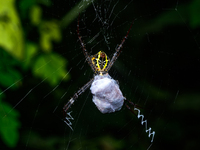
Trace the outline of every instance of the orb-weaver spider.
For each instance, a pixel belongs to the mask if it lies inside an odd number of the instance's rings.
[[[66,113],[71,106],[78,97],[80,95],[87,89],[90,87],[91,92],[93,95],[93,101],[101,113],[111,113],[120,110],[125,100],[129,102],[131,105],[135,106],[135,104],[129,101],[123,96],[118,84],[114,79],[112,79],[108,72],[113,65],[115,61],[116,61],[122,50],[122,46],[127,38],[132,26],[132,23],[126,35],[122,40],[121,44],[116,48],[116,51],[113,56],[111,60],[108,57],[105,52],[101,51],[100,51],[96,54],[92,56],[90,56],[86,49],[79,32],[79,19],[78,17],[77,28],[77,32],[80,43],[84,54],[87,61],[94,73],[94,77],[75,93],[74,95],[63,108],[63,111]],[[133,112],[134,113],[131,109],[127,104],[125,104],[127,108]]]

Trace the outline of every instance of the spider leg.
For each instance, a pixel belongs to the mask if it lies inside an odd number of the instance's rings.
[[[134,110],[136,108],[141,108],[136,104],[135,104],[132,102],[128,100],[124,97],[125,105],[127,108],[128,109],[137,117],[136,113],[135,113],[127,103],[128,103],[132,106],[134,106]]]
[[[82,40],[79,29],[79,20],[80,14],[78,18],[77,29],[77,33],[81,46],[86,59],[88,63],[92,69],[95,74],[96,74],[96,69],[91,60],[90,56],[85,47],[85,45],[83,41]]]
[[[94,79],[93,78],[88,82],[75,93],[74,95],[63,108],[63,110],[66,114],[68,110],[74,102],[78,97],[79,96],[83,93],[84,93],[87,88],[90,87],[90,86],[92,83]]]
[[[122,47],[125,41],[126,40],[131,29],[133,24],[133,22],[132,22],[130,27],[128,31],[127,32],[126,36],[123,38],[121,43],[116,49],[116,51],[113,56],[109,64],[108,63],[107,71],[109,71],[112,66],[119,56],[122,50]]]

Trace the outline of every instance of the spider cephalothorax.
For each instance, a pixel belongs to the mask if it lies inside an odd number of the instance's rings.
[[[107,72],[107,67],[110,61],[110,60],[106,53],[102,51],[99,51],[98,53],[92,56],[91,57],[92,63],[95,67],[97,72],[99,73],[97,74],[103,75],[101,74],[106,74]]]

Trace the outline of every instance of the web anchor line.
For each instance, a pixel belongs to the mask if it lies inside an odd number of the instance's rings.
[[[151,132],[151,128],[147,129],[147,120],[144,120],[144,115],[142,115],[140,114],[140,110],[136,108],[133,109],[138,111],[138,116],[137,114],[138,120],[141,116],[141,124],[143,125],[145,123],[146,134],[148,131],[148,136],[149,138],[152,134],[152,136],[151,142],[153,142],[155,134],[155,131]]]
[[[65,118],[64,122],[68,125],[68,126],[73,132],[72,124],[70,120],[74,120],[74,119],[71,115],[70,113],[73,111],[69,112],[68,112],[66,117]]]

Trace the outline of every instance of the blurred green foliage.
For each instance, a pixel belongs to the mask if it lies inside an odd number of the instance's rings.
[[[20,62],[16,59],[15,59],[8,53],[4,49],[0,48],[0,53],[1,57],[0,62],[0,85],[4,87],[5,88],[9,87],[13,89],[16,89],[21,84],[19,80],[23,77],[22,76],[20,72],[15,68],[18,66],[20,66]]]
[[[15,6],[15,2],[14,0],[10,0],[6,1],[2,0],[0,2],[1,3],[0,8],[0,45],[8,52],[17,59],[22,59],[24,55],[24,44],[23,31],[18,13],[16,10]]]
[[[0,6],[0,48],[0,85],[4,88],[9,90],[13,89],[17,90],[23,83],[23,75],[22,70],[32,70],[34,76],[43,79],[47,78],[46,82],[47,82],[51,85],[56,85],[61,80],[66,81],[69,79],[69,75],[66,70],[67,60],[60,55],[52,52],[53,49],[52,42],[58,42],[62,39],[58,21],[54,20],[56,19],[50,21],[46,20],[42,20],[42,10],[37,1],[33,0],[28,1],[22,0],[19,2],[21,17],[16,9],[16,1],[12,0],[4,1],[5,0],[0,0],[1,5]],[[2,140],[10,147],[15,147],[19,139],[19,130],[20,124],[17,118],[19,117],[19,113],[11,106],[1,100],[0,101],[0,132]],[[39,42],[32,41],[27,38],[28,34],[28,28],[23,28],[21,21],[29,19],[30,25],[29,27],[37,29],[39,34]],[[5,95],[2,91],[0,96]]]
[[[0,87],[0,136],[3,142],[9,147],[15,148],[19,140],[19,131],[21,124],[19,120],[20,113],[11,105],[18,103],[21,98],[17,99],[7,99],[6,90],[17,91],[26,89],[27,84],[38,79],[53,87],[57,85],[62,81],[69,81],[70,75],[67,69],[68,62],[64,55],[60,54],[55,47],[56,44],[60,44],[65,39],[63,34],[67,27],[77,18],[78,14],[90,7],[91,1],[81,1],[76,3],[76,5],[65,11],[63,15],[58,17],[50,15],[52,10],[47,9],[54,9],[53,1],[39,0],[0,0]],[[200,25],[200,0],[194,0],[189,3],[177,5],[178,7],[173,10],[165,11],[154,17],[149,20],[141,22],[139,21],[134,24],[133,35],[141,35],[136,40],[141,40],[145,37],[147,33],[157,33],[171,26],[184,26],[188,24],[190,29],[199,29]],[[80,134],[79,140],[72,142],[71,149],[78,149],[81,142],[83,146],[93,149],[101,147],[103,149],[122,149],[127,146],[125,142],[131,142],[139,138],[134,135],[130,135],[130,141],[120,140],[109,135],[99,135],[99,138],[88,139]],[[147,81],[144,83],[135,82],[137,88],[141,90],[143,94],[148,95],[155,100],[150,106],[161,103],[172,98],[175,91],[165,90]],[[176,104],[172,104],[165,103],[176,112],[185,110],[198,112],[200,94],[193,92],[184,94],[176,99]],[[47,139],[41,137],[35,133],[28,135],[30,139],[30,145],[38,149],[56,149],[54,145],[59,144],[65,147],[63,138],[49,138]],[[177,140],[183,135],[179,129],[181,128],[183,123],[177,121],[183,121],[179,118],[180,120],[170,123],[170,130],[175,132],[179,130],[177,135],[173,138]],[[129,64],[125,65],[125,62],[118,61],[115,69],[120,73],[129,72],[130,68]],[[162,130],[167,123],[165,116],[158,121],[155,121],[157,125],[156,132]],[[100,124],[103,120],[98,120],[99,122],[94,121],[91,132],[87,129],[88,133],[96,132],[98,134],[102,134],[95,130],[105,127]],[[81,78],[74,83],[71,94],[81,85],[77,84],[84,79],[78,73],[74,75]],[[74,47],[69,41],[67,52],[72,51]],[[125,19],[120,22],[127,22],[127,17],[131,20],[133,16],[129,15],[121,19]],[[54,93],[60,96],[61,91],[66,91],[65,87]],[[51,107],[51,102],[49,101],[43,108],[47,109]],[[119,124],[121,123],[124,129],[124,120],[118,117]],[[94,118],[101,118],[96,114],[91,114],[86,112],[87,116],[97,115]],[[126,77],[127,83],[132,80],[133,76]],[[37,97],[31,96],[32,106]],[[23,80],[27,73],[31,77],[25,81]],[[76,51],[73,51],[70,57],[76,56]],[[127,8],[128,14],[133,13],[133,9],[131,10]],[[150,62],[157,60],[157,56],[154,56]],[[162,57],[159,62],[155,63],[157,65],[162,62]],[[132,89],[128,85],[125,89]],[[24,112],[31,116],[31,112]],[[170,141],[170,136],[165,138]],[[159,114],[163,108],[159,108]],[[110,120],[105,121],[112,124]],[[45,127],[49,126],[51,123],[45,125]],[[76,126],[81,127],[81,123]],[[133,55],[131,52],[129,56],[129,57]],[[43,90],[48,87],[42,87]],[[69,36],[68,40],[73,37]],[[137,9],[137,5],[133,7]],[[141,66],[141,70],[145,68]],[[94,126],[98,123],[98,127]],[[165,129],[165,133],[169,132]],[[162,137],[158,132],[158,136]],[[72,140],[64,138],[64,140]],[[120,13],[123,8],[120,8]],[[184,135],[187,135],[186,130]],[[58,8],[55,10],[59,12]],[[38,123],[39,127],[42,125]],[[113,131],[112,128],[108,130]],[[149,54],[147,58],[151,56]],[[140,58],[135,58],[139,60]]]
[[[11,147],[15,147],[19,139],[19,131],[20,123],[18,119],[19,117],[19,112],[18,112],[9,104],[3,101],[4,100],[6,99],[6,94],[5,96],[4,92],[9,89],[12,90],[16,90],[20,87],[22,83],[21,84],[22,75],[19,70],[16,69],[16,67],[20,66],[20,61],[19,63],[18,59],[14,58],[5,50],[1,48],[0,49],[0,84],[3,89],[5,89],[5,91],[0,91],[0,136],[7,146]]]
[[[16,110],[12,108],[12,106],[2,101],[2,95],[1,93],[0,102],[0,136],[1,138],[8,147],[10,147],[14,148],[16,145],[19,139],[19,131],[20,123],[18,119],[19,118],[19,114]]]
[[[193,0],[189,6],[188,11],[189,9],[188,15],[189,13],[189,18],[190,24],[192,28],[198,28],[200,25],[200,20],[199,15],[200,17],[200,11],[199,7],[200,5],[200,1],[198,0]]]
[[[61,79],[67,80],[69,79],[69,75],[68,75],[66,70],[65,69],[66,63],[67,65],[66,59],[62,58],[61,56],[57,54],[52,53],[50,54],[41,55],[36,61],[33,67],[33,74],[36,76],[38,76],[44,79],[47,78],[47,81],[53,86],[57,85]]]

